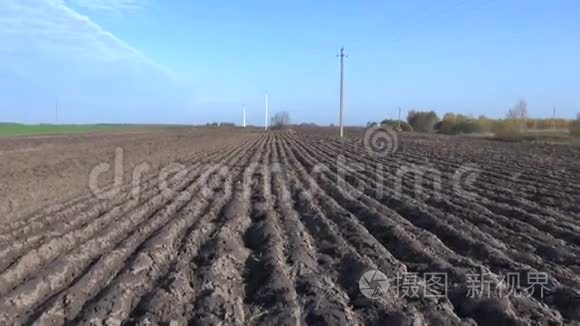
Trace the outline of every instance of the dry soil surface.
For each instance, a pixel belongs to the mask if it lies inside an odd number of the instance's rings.
[[[43,208],[0,227],[0,323],[48,325],[74,324],[199,325],[556,325],[580,323],[580,194],[578,150],[571,148],[550,149],[463,139],[435,139],[399,134],[397,150],[383,156],[369,151],[362,138],[341,139],[301,130],[233,136],[234,142],[221,137],[223,148],[183,159],[190,149],[200,145],[189,136],[172,135],[151,148],[143,144],[151,135],[130,135],[130,143],[150,149],[151,156],[179,155],[187,169],[168,178],[169,189],[160,187],[157,177],[144,180],[137,192],[126,186],[108,201],[87,195]],[[360,290],[361,278],[367,271],[382,271],[391,283],[370,299]],[[486,274],[487,295],[473,295],[473,274]],[[507,292],[501,276],[519,274],[518,288],[528,292]],[[405,294],[401,275],[413,275],[416,291]],[[433,287],[431,273],[446,275],[446,287]],[[545,274],[549,278],[539,284],[531,276]],[[114,148],[115,136],[103,142]],[[89,152],[82,142],[75,147]]]

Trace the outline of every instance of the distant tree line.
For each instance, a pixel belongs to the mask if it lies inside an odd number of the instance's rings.
[[[577,116],[577,120],[557,119],[530,119],[528,115],[527,102],[523,99],[521,99],[507,111],[504,119],[490,119],[483,115],[476,117],[460,114],[446,113],[441,120],[434,111],[427,111],[411,110],[408,114],[407,121],[403,121],[386,119],[381,122],[381,125],[386,125],[401,131],[412,131],[426,133],[438,133],[451,135],[481,133],[493,133],[499,136],[516,136],[524,133],[528,130],[546,130],[550,129],[569,130],[571,135],[580,136],[580,112]],[[377,122],[368,122],[366,127],[376,126]]]
[[[215,127],[235,127],[236,125],[235,123],[229,122],[214,122],[210,123],[206,123],[206,126]]]
[[[577,116],[576,120],[571,123],[570,130],[571,135],[575,136],[576,137],[580,137],[580,113],[578,113]]]

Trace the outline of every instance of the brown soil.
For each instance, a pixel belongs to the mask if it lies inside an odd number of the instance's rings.
[[[132,154],[144,150],[142,156],[133,155],[129,167],[147,156],[159,166],[177,159],[187,167],[186,172],[169,177],[170,191],[160,191],[155,173],[145,178],[138,194],[126,186],[111,200],[99,200],[87,193],[40,209],[0,226],[0,324],[74,325],[79,324],[196,325],[301,325],[552,325],[580,323],[580,170],[578,149],[451,138],[427,138],[414,135],[400,135],[398,151],[384,157],[369,154],[362,143],[360,131],[351,130],[351,137],[342,140],[331,137],[329,130],[319,129],[264,133],[203,130],[165,131],[160,134],[118,135],[103,139],[109,151],[122,142]],[[368,270],[380,270],[392,280],[399,273],[416,273],[420,278],[434,272],[448,273],[448,295],[435,299],[420,292],[418,297],[396,296],[394,285],[379,299],[364,298],[359,288],[359,278]],[[468,275],[483,270],[492,276],[491,289],[498,290],[500,275],[545,272],[550,276],[543,296],[492,295],[487,298],[469,298],[467,285]],[[418,194],[416,181],[411,175],[397,184],[397,170],[410,165],[429,167],[441,173],[423,175],[424,191]],[[454,173],[467,164],[477,164],[478,176],[465,185],[471,196],[456,193]],[[80,157],[101,140],[62,141],[71,157]],[[343,173],[337,160],[360,166]],[[38,180],[36,187],[43,188],[55,179]],[[55,140],[35,146],[51,146]],[[78,193],[84,185],[78,180]],[[44,158],[33,156],[41,164]],[[441,187],[432,186],[439,179]]]
[[[0,138],[0,199],[0,221],[12,220],[46,205],[88,192],[89,172],[100,163],[108,163],[113,167],[116,147],[123,149],[123,162],[126,179],[131,177],[130,173],[138,164],[149,163],[151,172],[171,162],[178,162],[197,153],[216,149],[242,140],[251,136],[252,131],[242,132],[220,128],[156,128],[119,132],[102,132],[83,135],[65,135]],[[101,182],[111,181],[112,173],[103,174]]]

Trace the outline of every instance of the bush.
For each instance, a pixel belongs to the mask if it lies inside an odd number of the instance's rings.
[[[409,132],[413,131],[413,128],[409,123],[405,121],[397,120],[386,119],[381,122],[381,126],[382,125],[388,126],[396,130],[401,131],[405,131]]]
[[[415,111],[411,110],[408,115],[407,120],[414,130],[420,132],[433,132],[435,126],[439,121],[437,114],[433,111],[425,112]]]
[[[577,116],[577,117],[576,121],[571,122],[570,127],[570,134],[575,137],[580,137],[580,112]]]
[[[441,133],[448,134],[455,134],[454,130],[456,126],[457,121],[457,117],[455,114],[451,113],[446,113],[441,121],[437,123],[434,127],[435,130]]]
[[[470,134],[475,133],[480,133],[485,132],[485,128],[483,124],[480,121],[471,119],[472,120],[467,120],[458,124],[457,128],[457,132],[460,133]]]
[[[554,129],[569,129],[571,121],[563,118],[556,119],[526,119],[526,129],[535,129],[539,130]]]
[[[460,115],[456,115],[452,113],[445,113],[443,120],[439,122],[434,126],[435,130],[441,133],[446,134],[452,135],[461,134],[478,133],[486,131],[487,118],[481,117],[477,120],[470,117],[459,114]]]
[[[290,123],[290,117],[288,112],[284,111],[275,114],[271,119],[271,124],[272,128],[277,129],[282,129],[287,127]]]
[[[517,137],[522,134],[521,123],[516,120],[511,120],[505,119],[507,120],[499,120],[495,122],[494,126],[493,131],[495,135],[504,138],[510,138]]]
[[[414,131],[414,129],[409,123],[404,121],[400,121],[400,126],[402,131],[405,131],[410,132]]]

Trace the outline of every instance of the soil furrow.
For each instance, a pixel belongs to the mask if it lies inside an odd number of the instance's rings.
[[[574,229],[574,226],[580,227],[580,219],[569,217],[565,214],[557,211],[545,209],[532,202],[520,198],[523,192],[514,193],[509,187],[499,187],[504,181],[513,182],[513,177],[517,170],[504,178],[496,179],[493,173],[484,170],[487,166],[479,165],[477,166],[481,171],[481,176],[476,179],[472,191],[476,192],[479,196],[485,198],[512,206],[517,207],[525,213],[529,213],[541,214],[549,218],[553,221],[556,219],[562,222],[567,221]],[[458,163],[454,163],[450,160],[444,161],[439,160],[427,159],[412,152],[405,152],[403,156],[396,152],[387,160],[380,160],[384,168],[390,168],[389,170],[394,176],[401,165],[401,163],[432,167],[441,172],[442,181],[449,181],[454,173],[462,166],[473,161],[467,160]],[[360,150],[360,146],[346,146],[333,142],[328,142],[320,145],[325,146],[331,146],[334,151],[338,150],[345,154],[352,150],[359,158],[363,157],[375,162],[377,157],[370,156],[362,150]],[[550,190],[551,193],[556,194],[564,192],[567,190]],[[503,196],[498,196],[499,192]],[[537,187],[539,184],[533,184]]]
[[[118,195],[114,198],[110,200],[100,200],[98,201],[89,199],[82,203],[81,207],[74,206],[66,211],[54,216],[48,216],[41,220],[29,223],[26,227],[21,228],[16,232],[0,237],[0,242],[5,242],[16,243],[10,246],[4,251],[0,252],[0,270],[17,255],[25,251],[47,242],[54,238],[67,234],[72,231],[76,230],[97,219],[105,218],[113,212],[117,215],[124,213],[152,197],[160,191],[157,186],[159,185],[159,175],[148,177],[138,188],[133,189],[132,185],[123,186]],[[218,154],[214,153],[211,155],[200,157],[187,166],[191,169],[196,169],[212,160]],[[179,180],[180,176],[177,176],[167,181],[169,186],[173,185]],[[133,192],[138,189],[138,193]]]
[[[41,209],[26,217],[22,217],[15,221],[5,225],[0,225],[0,242],[7,238],[9,234],[15,234],[21,236],[27,235],[29,232],[38,230],[53,223],[66,220],[78,213],[94,207],[105,202],[113,202],[110,200],[101,200],[91,193],[82,194],[63,203],[52,205]],[[194,155],[180,160],[181,164],[190,165],[197,163],[202,159],[206,158],[217,153],[198,152]],[[131,193],[132,184],[122,184],[118,191],[121,195],[112,200],[116,203],[122,203],[123,199],[127,199]],[[159,175],[154,171],[148,171],[141,177],[142,183],[148,183],[154,180]],[[241,146],[249,140],[243,140],[236,145],[223,148],[222,150],[233,150]],[[106,192],[116,189],[112,186],[107,186],[102,190]]]
[[[196,190],[205,184],[206,180],[216,170],[211,168],[205,171],[196,181],[190,176],[195,173],[189,173],[188,177],[182,179],[177,189],[180,195],[171,191],[163,192],[154,197],[152,201],[145,203],[136,211],[122,219],[118,224],[110,226],[98,236],[88,241],[75,249],[70,253],[57,259],[45,268],[5,296],[2,310],[10,311],[10,315],[19,316],[40,301],[75,279],[75,275],[83,271],[85,266],[91,263],[94,259],[107,253],[114,245],[129,233],[129,238],[135,241],[126,245],[128,249],[139,244],[158,228],[171,219],[172,215],[181,209]],[[31,259],[25,267],[35,267],[34,263],[43,260],[30,254]],[[21,271],[15,269],[12,273],[22,275]],[[1,276],[10,276],[8,273]],[[47,278],[51,282],[46,282]]]
[[[546,270],[548,266],[554,277],[569,286],[578,287],[578,279],[573,270],[578,270],[578,263],[575,257],[580,254],[578,248],[537,229],[532,226],[517,219],[510,219],[504,215],[494,213],[478,203],[487,199],[477,197],[475,201],[468,200],[448,192],[444,186],[435,198],[431,197],[425,200],[426,203],[443,211],[453,211],[480,230],[503,242],[499,250],[505,250],[509,257],[515,260],[531,266],[539,270]],[[362,160],[368,166],[363,173],[373,178],[372,170],[379,174],[380,169],[375,169],[376,165]],[[523,241],[512,241],[517,237],[521,237]],[[360,156],[350,156],[351,160]],[[387,179],[391,176],[380,176]],[[427,181],[429,176],[424,176]],[[385,184],[389,184],[388,180]]]
[[[76,321],[80,324],[90,323],[96,320],[106,322],[121,322],[126,321],[132,311],[138,304],[142,296],[153,287],[160,276],[167,272],[168,268],[176,258],[183,240],[201,216],[208,213],[211,205],[216,204],[215,197],[219,198],[227,193],[231,193],[231,179],[229,175],[229,170],[224,168],[240,160],[244,152],[236,154],[232,162],[220,162],[209,170],[216,174],[210,179],[197,192],[200,197],[192,197],[191,193],[186,195],[188,203],[186,207],[180,210],[176,216],[154,236],[141,245],[133,256],[120,273],[99,295],[85,306]]]
[[[33,222],[48,220],[58,221],[70,215],[71,211],[80,211],[78,206],[81,205],[84,207],[92,207],[98,204],[101,200],[95,197],[93,193],[87,192],[73,197],[64,201],[63,203],[53,204],[47,206],[39,209],[32,213],[18,218],[6,224],[0,225],[0,235],[4,236],[7,233],[14,232],[24,227],[28,228]],[[200,159],[206,157],[212,153],[205,150],[201,150],[187,156],[181,157],[173,162],[189,165],[195,163]],[[254,139],[245,137],[222,148],[222,150],[230,150],[238,148],[248,141]],[[143,182],[147,181],[154,178],[158,175],[158,171],[147,171],[142,177]],[[121,186],[120,193],[127,193],[133,185],[126,184]],[[107,186],[102,190],[107,191],[112,190],[113,186]],[[118,147],[126,148],[121,142]],[[49,225],[47,222],[43,224]]]
[[[227,204],[222,214],[223,226],[212,235],[201,247],[198,255],[194,259],[195,268],[194,283],[196,284],[197,294],[192,304],[190,323],[197,325],[224,323],[231,325],[244,325],[250,317],[244,303],[244,295],[243,272],[248,258],[252,254],[246,246],[243,237],[252,223],[250,216],[251,206],[252,186],[257,182],[259,167],[259,163],[262,159],[266,143],[262,143],[243,173],[242,190],[235,193],[232,201]]]
[[[533,227],[516,219],[510,219],[503,215],[494,213],[478,203],[487,200],[476,197],[476,201],[468,200],[449,192],[444,186],[435,196],[426,197],[425,202],[444,211],[452,211],[462,216],[467,221],[483,231],[491,235],[496,239],[503,240],[505,245],[498,248],[502,250],[513,247],[509,253],[510,257],[540,269],[546,265],[555,263],[562,264],[575,268],[578,263],[574,257],[580,254],[578,249]],[[358,161],[365,163],[366,168],[361,173],[371,178],[378,176],[386,181],[384,186],[388,187],[394,183],[390,181],[391,175],[385,175],[380,171],[382,166],[363,160]],[[574,286],[578,285],[576,277],[572,271],[560,268],[556,268],[552,270],[565,282],[569,280],[577,283],[569,283]],[[526,241],[510,241],[517,236],[524,236]],[[407,187],[412,187],[411,180],[403,180]],[[425,175],[423,181],[433,182],[429,175]],[[376,187],[365,184],[365,190]],[[353,154],[349,159],[360,157]],[[359,184],[364,183],[364,179],[359,179]],[[513,231],[514,226],[518,232]]]
[[[374,255],[381,267],[363,253],[369,251],[362,249],[365,239],[354,232],[350,235],[347,230],[344,236],[341,225],[337,225],[332,217],[340,214],[334,208],[328,214],[324,214],[324,206],[320,206],[320,200],[316,197],[322,194],[315,185],[313,188],[303,188],[308,183],[308,175],[296,158],[291,148],[283,144],[291,164],[295,169],[296,176],[291,176],[291,183],[295,189],[297,207],[307,228],[316,239],[320,238],[319,251],[325,255],[318,260],[324,259],[329,275],[332,275],[333,281],[340,285],[349,297],[349,304],[353,305],[355,311],[365,324],[374,323],[388,323],[397,320],[404,320],[410,323],[424,322],[426,317],[413,306],[405,304],[405,300],[398,300],[395,289],[391,288],[377,300],[368,299],[362,295],[357,283],[364,273],[371,270],[387,269],[386,274],[395,275],[406,270],[405,266],[394,262],[387,262]],[[355,249],[364,250],[359,254]],[[432,311],[425,311],[428,315]]]
[[[192,156],[197,141],[175,133],[160,143],[149,134],[137,137],[123,168],[136,167],[139,159],[151,155],[150,170],[135,174],[140,181],[135,191],[129,175],[123,176],[123,185],[104,189],[120,191],[109,200],[101,200],[88,192],[52,205],[40,206],[47,199],[12,214],[21,218],[0,225],[0,324],[69,325],[418,325],[564,325],[580,323],[580,209],[579,152],[577,147],[503,143],[457,137],[399,133],[395,151],[386,155],[373,151],[361,129],[340,140],[321,128],[295,127],[290,130],[263,131],[232,128],[237,141],[211,141]],[[53,179],[72,163],[82,168],[100,158],[83,158],[69,151],[64,157],[52,157],[50,162],[20,166],[7,162],[20,173]],[[157,173],[165,162],[181,162],[181,173],[169,172],[165,191]],[[203,133],[221,133],[222,128],[207,128]],[[113,145],[102,151],[86,150],[103,156]],[[386,283],[373,278],[386,273]]]
[[[281,144],[277,142],[277,152],[284,168],[273,173],[273,187],[277,195],[275,207],[280,213],[281,225],[287,240],[285,250],[288,263],[291,267],[291,278],[294,282],[304,319],[305,324],[356,325],[362,323],[361,319],[356,315],[348,305],[349,298],[340,287],[320,270],[318,265],[319,255],[314,239],[307,230],[299,214],[294,208],[296,204],[293,197],[287,169],[288,165],[286,154]],[[299,196],[295,193],[294,197]]]
[[[228,177],[228,182],[231,186],[225,188],[224,194],[213,202],[208,213],[198,220],[195,225],[185,238],[182,244],[176,260],[170,268],[168,273],[162,277],[156,282],[155,289],[143,297],[131,315],[140,324],[168,324],[172,322],[186,323],[192,314],[192,301],[199,287],[196,283],[196,266],[193,261],[199,253],[200,247],[218,230],[222,227],[226,220],[222,218],[225,211],[236,200],[232,197],[243,192],[243,176],[244,170],[252,158],[256,156],[261,145],[257,144],[245,154],[240,163],[229,166],[231,173]]]
[[[244,235],[244,241],[252,253],[246,262],[245,281],[245,303],[248,308],[250,315],[247,321],[254,324],[271,325],[299,325],[301,316],[296,296],[296,292],[290,279],[283,250],[283,241],[278,223],[279,217],[274,209],[274,200],[272,192],[271,170],[273,166],[272,156],[274,155],[276,138],[272,137],[271,141],[267,144],[267,150],[261,165],[261,182],[255,184],[252,194],[253,207],[251,213],[253,223]]]
[[[149,207],[148,211],[152,212],[157,210],[172,197],[165,194],[159,193],[157,188],[149,191],[156,194],[147,201],[142,203],[137,207],[140,201],[138,197],[127,202],[121,207],[114,209],[106,214],[102,218],[91,222],[82,228],[66,234],[61,237],[56,237],[38,248],[31,250],[15,261],[5,270],[0,275],[0,280],[3,280],[0,286],[0,294],[5,293],[17,282],[19,282],[27,277],[36,270],[72,249],[84,243],[88,240],[102,232],[110,228],[111,223],[117,221],[125,215],[132,215],[139,214],[143,207]],[[188,172],[184,171],[176,176],[180,180],[174,186],[177,190],[182,189],[190,182],[196,179],[199,175],[203,167],[200,166]],[[168,188],[170,195],[172,191]]]
[[[481,255],[476,252],[471,252],[464,250],[478,244],[463,237],[462,245],[454,244],[450,247],[466,256],[475,257],[482,256],[488,258],[492,254],[491,261],[494,263],[490,266],[497,266],[496,268],[492,267],[492,271],[497,273],[498,272],[505,274],[511,270],[502,269],[507,264],[512,266],[512,271],[523,272],[529,270],[529,267],[521,266],[512,262],[506,256],[501,263],[497,256],[504,256],[500,250],[495,250],[496,254],[481,252]],[[419,224],[418,226],[424,229],[432,232],[435,230],[438,237],[442,239],[446,244],[449,240],[449,234],[456,234],[456,239],[461,239],[460,233],[454,230],[450,225],[455,225],[458,223],[453,223],[449,225],[441,226],[445,231],[440,230],[432,224]],[[417,213],[421,211],[416,208],[412,208],[403,212],[399,208],[395,207],[395,209],[403,216],[408,216],[413,213],[413,219],[409,219],[413,224],[417,225]],[[385,189],[387,195],[388,196],[382,199],[391,199],[391,204],[395,203],[399,206],[403,204],[408,205],[416,200],[411,199],[407,202],[403,202],[390,194],[388,194],[389,189]],[[542,310],[534,301],[526,303],[524,302],[525,306],[523,307],[516,307],[517,310],[525,311],[530,309],[525,307],[531,304],[535,306],[538,310]],[[507,310],[505,310],[505,320],[514,320],[515,316]],[[331,161],[329,157],[322,160],[328,160],[324,163],[328,165],[330,170],[332,170],[335,163],[330,163]],[[464,295],[458,297],[456,302],[461,303],[465,300]],[[482,262],[488,265],[491,259],[483,259]],[[484,250],[490,250],[482,245],[476,245]],[[465,282],[465,275],[457,281]],[[427,213],[422,216],[431,218],[431,215]],[[490,306],[496,305],[498,303],[488,302]],[[551,316],[552,320],[557,320],[557,316]],[[535,312],[533,317],[537,318],[538,316]],[[440,218],[434,221],[437,222],[443,218]],[[318,155],[320,155],[321,151],[317,151]],[[558,290],[552,287],[554,291]],[[477,318],[482,316],[473,316]]]

